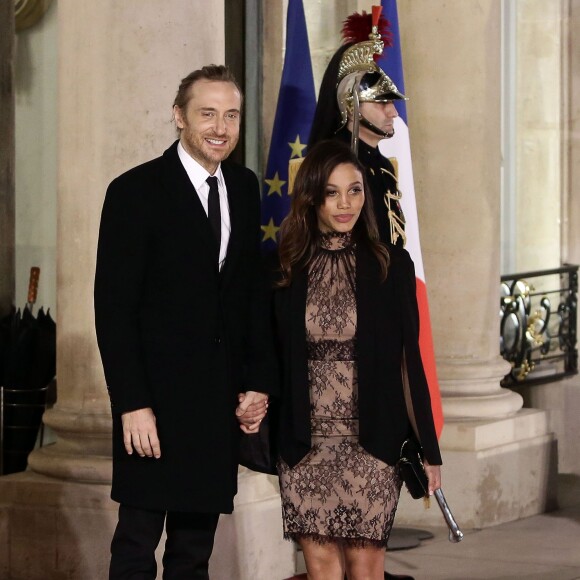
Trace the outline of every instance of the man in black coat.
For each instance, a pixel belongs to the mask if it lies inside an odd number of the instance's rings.
[[[268,287],[261,268],[259,245],[259,190],[257,178],[250,170],[226,160],[238,141],[242,103],[241,90],[226,67],[209,65],[183,78],[172,109],[180,138],[162,156],[128,171],[110,183],[102,210],[95,284],[96,330],[113,414],[113,480],[111,498],[120,503],[119,520],[111,547],[110,578],[156,578],[155,551],[165,524],[167,536],[163,561],[165,579],[208,578],[208,564],[219,514],[232,512],[237,483],[239,433],[256,431],[266,411],[268,395],[277,389],[277,373],[270,332],[269,314],[265,309]]]

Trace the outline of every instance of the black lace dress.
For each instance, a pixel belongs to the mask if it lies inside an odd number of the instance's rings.
[[[382,462],[365,451],[358,443],[358,406],[357,369],[355,352],[356,326],[355,277],[356,268],[355,253],[350,234],[333,233],[321,235],[320,249],[309,270],[306,316],[311,415],[312,450],[292,469],[282,460],[278,466],[282,499],[284,536],[289,539],[308,537],[320,542],[332,541],[358,545],[386,546],[395,516],[401,485],[398,469]]]

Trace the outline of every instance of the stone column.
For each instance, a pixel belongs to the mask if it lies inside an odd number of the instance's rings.
[[[517,103],[517,112],[514,116],[517,139],[515,155],[516,161],[515,177],[516,187],[514,226],[517,241],[511,273],[546,269],[560,266],[563,246],[562,225],[566,164],[565,141],[566,98],[568,78],[566,69],[565,36],[565,3],[547,3],[543,0],[524,0],[513,3],[513,17],[517,46],[515,58],[516,73],[514,81]]]
[[[500,146],[501,0],[411,0],[399,6],[407,94],[411,97],[408,108],[412,152],[423,252],[430,302],[438,371],[446,423],[441,437],[444,488],[462,526],[481,527],[544,511],[548,500],[552,461],[552,435],[547,433],[545,413],[529,409],[522,410],[522,397],[499,385],[510,366],[499,356],[500,197],[501,150]],[[443,524],[438,508],[425,512],[403,496],[403,506],[399,512],[398,522]]]
[[[567,15],[567,30],[564,54],[566,65],[565,76],[568,89],[567,93],[569,100],[567,107],[568,114],[566,139],[564,143],[568,157],[566,188],[567,192],[563,215],[565,248],[563,255],[564,262],[580,264],[580,194],[580,54],[578,50],[578,40],[580,33],[580,0],[570,0],[569,11]],[[554,422],[562,425],[562,433],[564,437],[564,444],[560,449],[560,472],[580,474],[580,425],[577,419],[580,413],[580,377],[576,376],[565,382],[558,413]],[[576,335],[580,337],[580,318]]]
[[[224,60],[224,3],[191,2],[187,0],[169,0],[165,2],[60,0],[58,4],[59,52],[58,283],[58,402],[43,419],[56,435],[56,443],[33,452],[29,459],[30,471],[0,479],[0,529],[0,546],[8,546],[8,577],[33,579],[66,578],[103,578],[107,576],[110,542],[116,521],[117,506],[109,498],[111,472],[109,403],[94,331],[93,304],[93,278],[101,206],[108,182],[125,170],[157,156],[175,139],[171,107],[180,79],[196,67]],[[224,520],[215,550],[214,577],[248,579],[259,566],[276,566],[281,534],[276,535],[268,522],[242,539],[236,530],[249,527],[254,513],[275,523],[280,516],[279,498],[265,476],[247,474],[241,483],[240,514]],[[260,558],[244,544],[250,538],[271,556]],[[244,570],[229,577],[226,569]]]
[[[13,2],[3,2],[0,6],[0,133],[1,137],[0,142],[0,273],[0,316],[7,314],[14,300],[15,266],[14,249],[15,245],[14,230],[15,210],[14,201],[14,169],[15,147],[14,141],[15,129],[14,112],[15,108],[14,85],[14,35],[15,31]]]
[[[523,106],[518,109],[519,122],[522,139],[518,146],[520,191],[532,199],[522,199],[516,206],[526,208],[518,213],[518,238],[525,232],[528,238],[521,244],[526,253],[518,258],[516,271],[540,269],[565,263],[580,264],[580,223],[578,173],[580,165],[578,130],[580,103],[578,95],[579,82],[577,37],[580,30],[580,2],[546,3],[541,0],[525,0],[514,5],[518,26],[525,49],[518,50],[518,89],[525,98],[520,98]],[[519,388],[526,405],[546,410],[549,425],[558,438],[558,468],[560,473],[580,473],[580,429],[577,418],[580,412],[580,377],[576,375],[558,382]],[[537,43],[538,30],[545,36],[545,41]]]

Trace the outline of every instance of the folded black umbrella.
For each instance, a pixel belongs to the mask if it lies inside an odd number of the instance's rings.
[[[48,385],[55,375],[56,369],[56,325],[49,313],[41,308],[35,318],[28,308],[21,313],[17,310],[11,324],[5,354],[2,382],[5,388],[22,390],[39,389]]]

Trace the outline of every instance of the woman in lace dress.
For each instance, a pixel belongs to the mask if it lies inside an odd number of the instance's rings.
[[[418,343],[418,315],[413,264],[406,250],[388,248],[380,243],[369,196],[365,197],[364,170],[348,147],[336,140],[317,143],[302,163],[295,180],[291,212],[282,224],[274,295],[274,314],[283,378],[279,436],[279,470],[285,538],[296,540],[303,549],[309,579],[318,580],[368,579],[383,579],[384,556],[401,489],[401,478],[396,464],[402,442],[410,434],[413,422],[424,450],[430,493],[440,486],[440,456]],[[405,359],[411,394],[406,404],[401,371]]]

